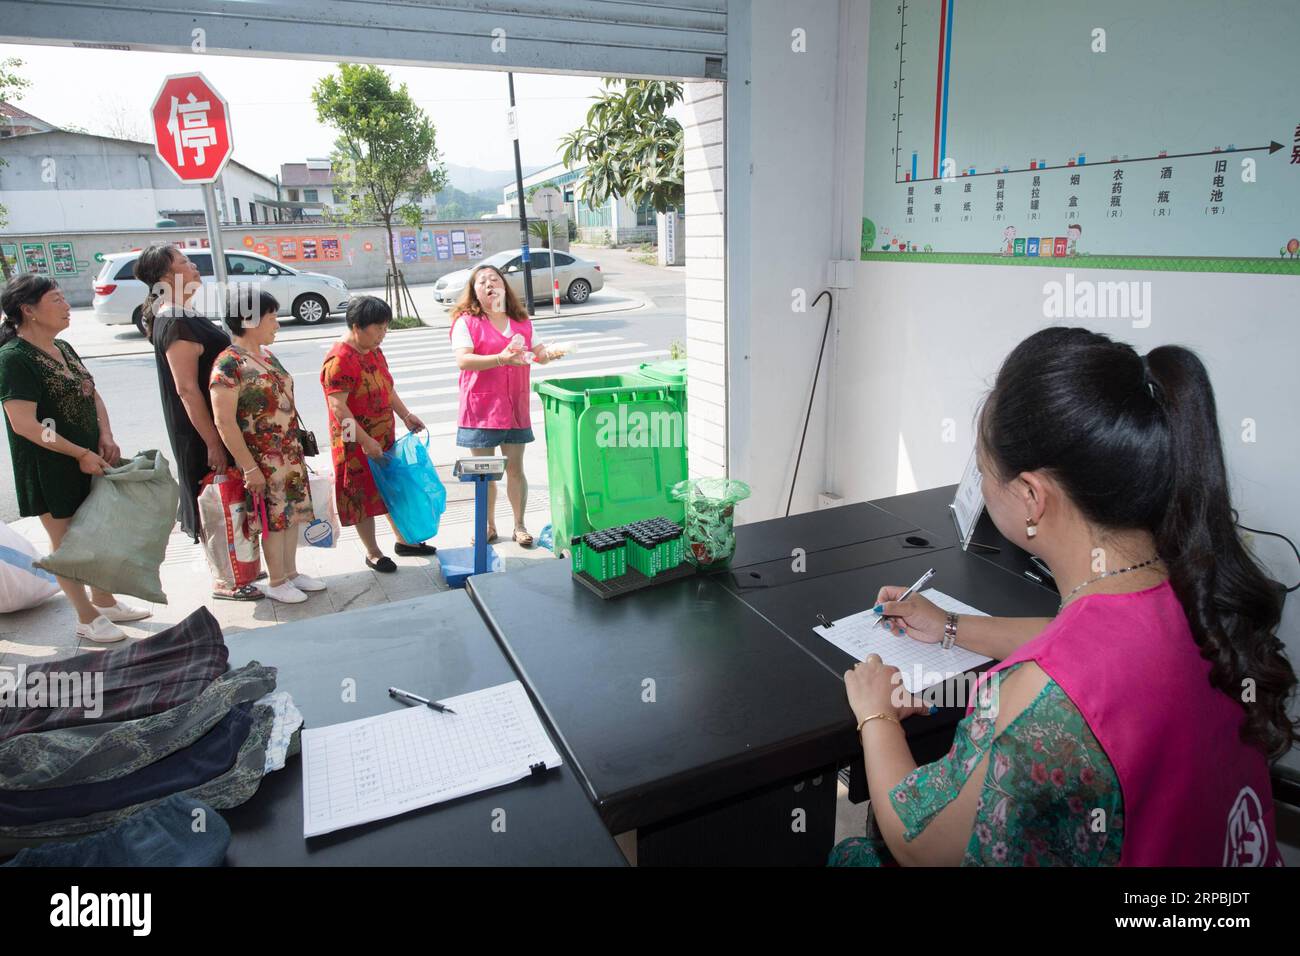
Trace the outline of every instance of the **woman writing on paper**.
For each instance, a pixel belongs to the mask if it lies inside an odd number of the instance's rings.
[[[877,838],[843,840],[830,855],[837,864],[974,865],[1279,865],[1268,767],[1298,736],[1285,708],[1297,680],[1277,637],[1282,595],[1243,548],[1231,506],[1213,393],[1203,363],[1187,349],[1165,345],[1141,357],[1129,346],[1083,329],[1049,328],[1027,338],[1006,359],[978,419],[977,452],[988,511],[1002,535],[1046,561],[1061,592],[1060,612],[1050,621],[948,615],[918,594],[898,603],[901,588],[882,588],[878,606],[896,632],[929,643],[944,640],[1001,660],[984,679],[946,757],[918,768],[899,722],[920,709],[893,684],[897,671],[873,655],[845,675],[848,698],[859,723]]]

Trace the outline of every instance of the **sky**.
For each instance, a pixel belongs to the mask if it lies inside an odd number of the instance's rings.
[[[15,105],[56,126],[83,126],[88,132],[108,134],[114,118],[135,126],[143,139],[151,141],[149,109],[166,75],[200,71],[225,98],[231,109],[236,160],[267,176],[274,176],[283,162],[302,162],[308,157],[329,157],[335,133],[317,121],[309,92],[319,78],[338,69],[336,63],[137,51],[94,50],[32,45],[0,44],[0,60],[16,57],[24,62],[17,72],[32,82]],[[445,162],[488,169],[511,169],[515,160],[506,127],[508,91],[506,74],[486,71],[384,66],[396,84],[402,81],[436,126],[438,149]],[[592,98],[602,89],[600,78],[515,73],[515,90],[519,113],[521,163],[525,166],[549,165],[560,159],[559,138],[582,123]]]

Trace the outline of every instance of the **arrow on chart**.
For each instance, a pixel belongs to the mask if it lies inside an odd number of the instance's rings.
[[[1083,169],[1150,161],[1164,161],[1201,156],[1221,156],[1267,150],[1270,155],[1284,148],[1282,144],[1276,141],[1271,141],[1266,145],[1245,148],[1217,149],[1176,154],[1159,154],[1152,156],[1112,160],[1082,164],[1066,163],[1053,166],[1037,166],[1006,170],[998,169],[983,172],[958,174],[948,179],[976,178],[980,176],[999,175],[1060,169]],[[945,181],[944,176],[923,178],[896,180],[897,184],[933,181]]]

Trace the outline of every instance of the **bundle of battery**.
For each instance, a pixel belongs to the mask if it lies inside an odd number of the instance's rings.
[[[606,530],[593,532],[573,539],[571,543],[572,568],[575,575],[585,573],[595,581],[604,582],[624,576],[632,569],[647,578],[653,578],[659,574],[677,568],[684,560],[683,528],[665,518],[653,518]]]

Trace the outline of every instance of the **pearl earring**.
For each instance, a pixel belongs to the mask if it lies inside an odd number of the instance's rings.
[[[1031,538],[1036,536],[1037,532],[1037,527],[1032,518],[1026,518],[1026,535]]]

